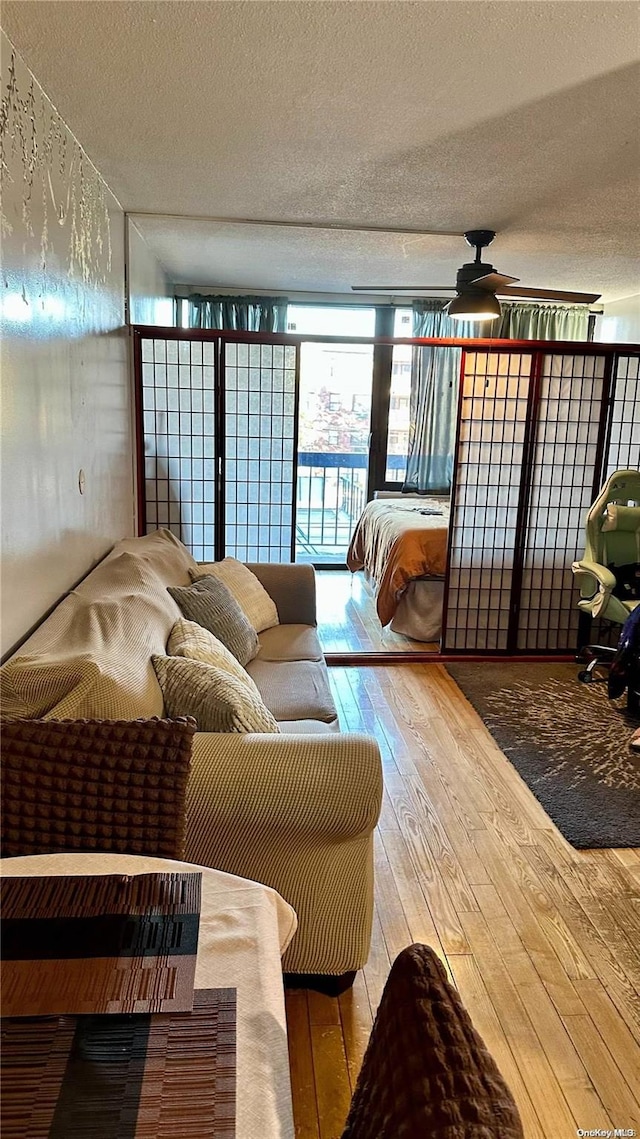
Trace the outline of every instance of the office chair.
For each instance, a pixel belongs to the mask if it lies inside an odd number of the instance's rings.
[[[578,635],[578,660],[588,660],[587,668],[578,675],[583,682],[591,682],[596,665],[613,659],[616,648],[587,644],[592,619],[597,617],[622,625],[640,602],[640,470],[620,470],[612,474],[587,514],[585,553],[582,559],[573,563],[572,571],[581,590],[578,605],[581,614]]]

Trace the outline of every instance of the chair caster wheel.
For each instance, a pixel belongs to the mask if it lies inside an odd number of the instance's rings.
[[[586,683],[593,683],[593,676],[592,672],[585,670],[578,673],[578,678],[581,682]]]

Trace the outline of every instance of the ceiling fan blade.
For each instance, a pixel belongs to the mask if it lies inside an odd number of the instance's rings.
[[[381,285],[351,285],[352,291],[363,292],[389,292],[393,293],[408,292],[443,291],[456,291],[456,285],[421,285],[415,286],[401,285],[397,286]]]
[[[599,301],[601,294],[595,294],[562,290],[513,287],[505,286],[496,289],[496,293],[499,297],[528,298],[544,300],[554,300],[590,304]]]
[[[479,287],[494,293],[506,286],[519,281],[519,278],[501,274],[496,272],[492,272],[477,278],[470,282],[474,287]]]

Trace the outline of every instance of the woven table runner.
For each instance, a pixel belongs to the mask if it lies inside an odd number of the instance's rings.
[[[176,1139],[179,1135],[195,1139],[234,1139],[236,1086],[236,989],[207,989],[196,990],[191,1013],[3,1019],[0,1069],[3,1089],[0,1118],[3,1139],[130,1139]]]
[[[135,874],[3,878],[1,885],[2,937],[1,1005],[3,1017],[175,1012],[192,1010],[201,900],[201,874],[188,872]]]

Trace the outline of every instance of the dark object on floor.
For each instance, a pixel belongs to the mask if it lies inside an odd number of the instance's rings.
[[[446,668],[485,723],[489,731],[566,839],[577,848],[630,847],[640,846],[640,755],[629,748],[629,739],[639,722],[627,709],[609,701],[605,683],[580,684],[573,664],[483,662],[479,663],[448,664]]]
[[[342,1139],[523,1139],[522,1125],[515,1102],[495,1063],[473,1025],[456,991],[448,982],[444,968],[431,948],[416,943],[402,951],[392,966],[374,1022]]]
[[[291,973],[284,973],[284,984],[287,989],[310,989],[330,997],[336,998],[353,986],[356,974],[355,970],[338,975],[330,974]]]
[[[584,683],[590,683],[597,679],[596,674],[597,667],[608,668],[608,690],[610,699],[620,699],[627,690],[627,702],[630,713],[640,719],[640,604],[631,613],[624,624],[616,647],[589,645],[582,649],[578,657],[584,663],[588,661],[587,668],[578,673],[578,679]]]
[[[72,851],[97,851],[127,853],[181,859],[184,853],[185,801],[195,723],[191,718],[167,719],[154,718],[131,721],[91,720],[6,720],[2,727],[2,857]]]
[[[640,605],[638,605],[631,614],[623,626],[619,641],[609,669],[608,692],[610,699],[620,698],[626,690],[629,712],[640,717]]]

